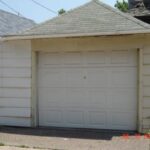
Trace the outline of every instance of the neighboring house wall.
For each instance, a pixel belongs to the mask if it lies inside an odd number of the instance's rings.
[[[5,125],[24,126],[29,126],[31,125],[30,121],[31,117],[31,52],[30,41],[11,41],[9,42],[5,42],[1,43],[0,48],[0,125]]]

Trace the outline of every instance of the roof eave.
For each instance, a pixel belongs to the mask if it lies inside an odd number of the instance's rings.
[[[138,31],[124,31],[108,32],[92,33],[85,33],[69,34],[64,34],[54,35],[56,34],[52,35],[22,35],[24,36],[20,35],[16,35],[4,36],[0,38],[0,41],[4,41],[19,40],[28,40],[37,39],[52,38],[64,38],[79,37],[97,36],[111,36],[126,35],[144,34],[150,34],[150,29],[146,30]]]
[[[147,16],[145,17],[150,17],[150,14],[141,14],[143,13],[139,14],[135,13],[136,14],[130,14],[134,17],[142,17]]]

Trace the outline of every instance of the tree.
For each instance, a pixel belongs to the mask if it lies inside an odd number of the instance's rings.
[[[123,12],[127,12],[129,8],[129,6],[128,2],[127,2],[124,0],[121,2],[118,0],[117,0],[115,6],[117,8],[121,11]]]
[[[67,12],[65,11],[67,10],[62,9],[61,8],[58,12],[59,15],[61,15]]]

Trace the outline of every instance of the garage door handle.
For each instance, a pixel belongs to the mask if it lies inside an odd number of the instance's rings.
[[[84,76],[83,79],[86,79],[88,77]]]

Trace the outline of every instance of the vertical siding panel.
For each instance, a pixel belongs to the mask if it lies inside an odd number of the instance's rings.
[[[36,79],[37,75],[37,53],[34,51],[32,51],[32,58],[31,56],[32,60],[32,70],[31,68],[32,72],[32,76],[31,87],[32,94],[31,95],[31,107],[32,105],[31,110],[31,115],[32,117],[31,126],[36,127],[38,124],[38,111],[37,96],[37,87],[36,83],[37,77]]]
[[[143,49],[139,49],[138,53],[139,51],[139,58],[138,56],[139,60],[138,77],[138,129],[140,133],[142,130],[142,107],[143,93],[143,79],[142,75],[143,61]]]
[[[150,127],[150,46],[149,46],[145,47],[145,48],[143,52],[143,68],[142,72],[143,80],[143,96],[142,100],[143,98],[142,105],[142,128],[143,126],[142,130],[143,132],[149,129]]]

